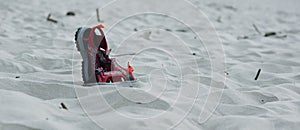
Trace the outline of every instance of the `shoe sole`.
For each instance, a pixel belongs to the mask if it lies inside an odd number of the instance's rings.
[[[80,53],[82,57],[83,61],[82,62],[82,76],[83,80],[85,83],[89,81],[91,78],[89,72],[90,72],[89,69],[90,71],[89,65],[89,61],[90,59],[87,52],[86,53],[86,48],[87,48],[82,39],[82,38],[84,34],[84,32],[89,28],[79,28],[76,33],[77,37],[75,35],[76,39],[75,38],[76,42],[75,41],[77,49]]]

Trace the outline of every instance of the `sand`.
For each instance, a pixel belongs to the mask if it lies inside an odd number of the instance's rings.
[[[173,1],[164,1],[154,0],[150,1],[132,0],[113,1],[103,0],[99,1],[91,0],[84,1],[34,0],[24,1],[1,1],[0,48],[0,129],[6,130],[57,129],[70,129],[74,130],[89,129],[167,129],[208,130],[240,129],[247,130],[259,129],[272,130],[296,130],[300,128],[300,59],[300,36],[300,20],[299,1],[295,0],[284,1],[274,0],[243,2],[234,0],[190,1],[177,0]],[[135,69],[134,74],[139,81],[132,84],[128,83],[122,83],[109,85],[83,86],[81,71],[81,63],[82,59],[74,44],[74,34],[78,27],[98,25],[95,8],[99,8],[101,23],[104,24],[109,47],[112,48],[111,57],[115,57],[120,64],[125,67],[128,60]],[[50,18],[59,21],[55,23],[45,20],[50,12]],[[76,16],[65,16],[68,11],[74,12]],[[262,69],[256,81],[255,78],[259,69]]]

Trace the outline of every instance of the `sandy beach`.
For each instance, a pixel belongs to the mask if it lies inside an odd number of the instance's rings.
[[[49,130],[96,130],[100,129],[115,130],[123,129],[152,130],[174,129],[183,130],[295,130],[300,128],[300,17],[299,1],[295,0],[282,1],[278,0],[254,0],[250,2],[233,0],[214,0],[210,1],[196,0],[187,1],[183,0],[121,0],[117,1],[101,0],[71,1],[49,0],[14,0],[12,1],[2,1],[0,5],[0,103],[0,130],[34,130],[38,129]],[[74,43],[74,35],[78,27],[91,27],[100,23],[103,24],[109,48],[112,49],[110,56],[116,58],[119,64],[126,67],[128,60],[134,68],[134,74],[137,79],[134,83],[129,82],[101,85],[87,86],[83,85],[81,68],[82,58]],[[99,12],[101,22],[97,21],[96,8]]]

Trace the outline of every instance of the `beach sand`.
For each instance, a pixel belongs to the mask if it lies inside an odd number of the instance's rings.
[[[177,0],[173,1],[143,0],[122,1],[94,0],[78,1],[42,0],[12,1],[2,1],[0,5],[0,58],[0,130],[63,129],[77,130],[88,129],[171,129],[202,130],[251,130],[255,129],[270,130],[296,130],[300,128],[300,24],[299,1],[295,0],[282,1],[274,0],[243,2],[235,0],[191,1]],[[74,45],[74,35],[78,27],[85,26],[90,27],[98,24],[96,14],[98,7],[101,21],[105,26],[104,30],[107,38],[109,47],[112,48],[111,57],[115,57],[122,66],[126,66],[128,60],[135,69],[134,74],[138,80],[133,84],[124,83],[109,85],[83,86],[81,71],[81,64],[82,58]],[[57,24],[46,20],[49,13],[51,19],[57,20]],[[76,16],[65,16],[68,11],[74,12]]]

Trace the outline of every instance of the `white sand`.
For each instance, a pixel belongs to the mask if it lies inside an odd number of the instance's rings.
[[[116,56],[119,63],[125,67],[129,59],[135,69],[134,74],[140,80],[131,87],[127,84],[86,87],[82,86],[81,71],[81,58],[75,47],[73,39],[77,27],[97,25],[95,9],[103,7],[109,0],[97,1],[93,0],[81,1],[41,0],[23,1],[19,0],[9,1],[1,1],[0,8],[1,18],[0,31],[0,126],[0,130],[55,129],[136,129],[218,129],[222,130],[226,129],[251,130],[255,129],[296,130],[300,128],[300,58],[300,24],[299,1],[295,0],[282,1],[274,0],[243,2],[230,0],[198,1],[194,0],[190,3],[206,14],[198,16],[207,16],[215,28],[223,46],[219,45],[212,29],[207,22],[204,17],[196,18],[192,6],[186,7],[181,0],[164,2],[146,1],[132,2],[118,6],[108,6],[100,11],[107,35],[109,46],[112,50],[112,56]],[[185,24],[190,23],[192,29],[198,33],[206,35],[198,38],[191,30],[168,15],[176,15],[187,19],[182,20]],[[130,17],[113,26],[121,18],[132,14],[137,10],[148,10],[148,13]],[[57,24],[46,21],[48,13],[52,14],[51,18],[58,20]],[[161,10],[171,11],[166,15],[149,13]],[[276,32],[276,36],[264,37],[265,32]],[[262,70],[258,80],[253,80],[259,68]],[[74,11],[76,16],[64,16],[69,11]],[[222,67],[223,55],[226,59],[226,68]],[[257,26],[261,34],[254,30],[253,23]],[[67,110],[62,108],[61,103],[65,104]],[[226,82],[221,78],[226,76]],[[221,47],[225,48],[223,53]],[[206,50],[210,51],[209,56]]]

